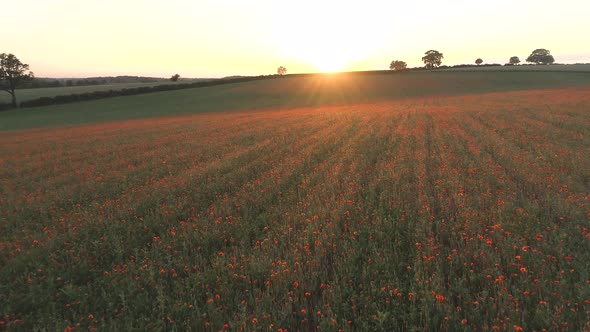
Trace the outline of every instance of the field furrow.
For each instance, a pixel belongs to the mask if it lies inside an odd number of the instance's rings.
[[[580,88],[412,98],[356,104],[337,86],[324,87],[335,98],[349,101],[347,105],[161,118],[0,134],[0,322],[12,328],[62,330],[67,326],[93,330],[287,330],[404,331],[433,330],[585,330],[590,320],[590,241],[590,213],[588,88]],[[327,96],[311,83],[300,92],[312,103]]]

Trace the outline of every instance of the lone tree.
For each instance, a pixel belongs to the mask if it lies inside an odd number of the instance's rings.
[[[175,82],[177,82],[179,80],[180,76],[179,74],[173,74],[175,75],[171,76],[170,81]]]
[[[430,50],[426,52],[424,57],[422,57],[422,61],[425,63],[425,67],[429,69],[431,69],[440,66],[442,62],[443,56],[443,54],[438,51],[434,50]]]
[[[526,60],[528,62],[545,65],[547,64],[551,64],[555,62],[554,57],[551,55],[549,50],[543,49],[535,49],[531,54]]]
[[[15,55],[3,53],[0,56],[0,89],[9,93],[12,98],[12,106],[15,107],[17,106],[15,91],[21,82],[34,78],[34,74],[29,71],[29,64],[23,64]]]
[[[478,65],[478,66],[482,64],[483,62],[484,61],[480,58],[479,58],[475,60],[476,65]]]
[[[393,70],[399,71],[407,69],[407,65],[406,62],[398,60],[393,60],[395,61],[392,61],[389,67],[392,71]]]
[[[520,63],[521,62],[518,56],[512,56],[509,60],[509,64],[514,65],[516,65]]]
[[[285,75],[287,73],[287,69],[283,66],[279,66],[277,70],[277,74],[283,76],[281,75]]]

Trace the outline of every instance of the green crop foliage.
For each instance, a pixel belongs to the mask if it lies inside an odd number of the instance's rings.
[[[1,115],[14,126],[63,125],[67,127],[1,131],[0,136],[0,330],[188,330],[343,331],[586,330],[590,319],[590,239],[588,195],[590,191],[590,87],[582,84],[587,76],[548,75],[542,83],[525,75],[518,77],[541,90],[503,91],[526,86],[520,80],[468,74],[419,73],[403,76],[357,77],[351,81],[293,78],[105,100]],[[574,87],[547,89],[567,79]],[[454,79],[441,84],[441,76]],[[70,124],[100,122],[76,126]]]

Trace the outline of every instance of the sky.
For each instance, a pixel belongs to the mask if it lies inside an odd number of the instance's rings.
[[[183,77],[221,77],[235,75],[260,75],[275,74],[278,66],[285,66],[289,73],[350,70],[385,70],[393,59],[405,61],[410,67],[423,65],[421,58],[428,49],[437,50],[444,54],[443,65],[470,63],[481,57],[485,63],[506,63],[511,56],[519,56],[523,62],[534,49],[545,48],[561,63],[590,62],[590,45],[588,41],[590,0],[507,0],[483,1],[450,0],[444,1],[326,0],[97,0],[7,0],[2,5],[2,24],[4,28],[0,36],[0,53],[13,53],[39,77],[82,77],[123,75],[165,77],[178,73]]]

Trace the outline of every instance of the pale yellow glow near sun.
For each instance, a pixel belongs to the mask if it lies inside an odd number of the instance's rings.
[[[312,63],[319,71],[324,72],[334,72],[338,71],[343,70],[344,66],[348,64],[350,62],[345,59],[340,59],[339,61],[335,61],[334,59],[330,57],[331,58],[321,59],[319,58],[312,61],[311,60]]]
[[[435,0],[410,1],[352,0],[102,0],[15,0],[2,2],[2,13],[26,13],[27,23],[22,25],[22,15],[3,15],[3,26],[18,27],[18,33],[0,33],[0,52],[13,53],[40,77],[86,77],[123,75],[165,77],[178,73],[184,77],[220,77],[238,75],[266,75],[276,73],[276,67],[285,66],[289,74],[300,73],[363,70],[385,70],[393,60],[405,61],[410,67],[423,65],[421,58],[427,50],[434,49],[444,53],[443,65],[472,64],[479,57],[486,63],[506,63],[511,56],[518,56],[523,62],[533,49],[548,48],[558,62],[590,62],[590,51],[578,32],[589,31],[590,0],[539,0],[529,1],[497,0],[492,3],[461,0],[443,2]]]
[[[374,22],[383,22],[383,20],[375,20],[377,15],[359,15],[359,7],[342,2],[326,1],[298,1],[296,5],[284,3],[275,4],[277,12],[286,12],[290,14],[275,18],[273,29],[274,35],[282,55],[309,64],[319,71],[326,72],[340,71],[349,69],[352,64],[374,53],[388,41],[384,35],[382,27]]]

